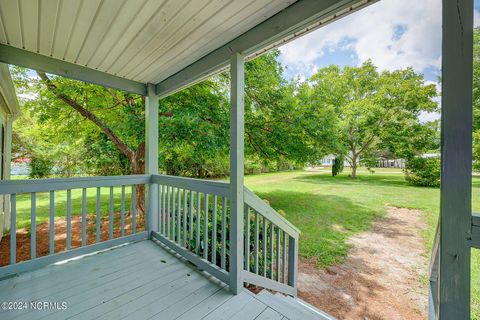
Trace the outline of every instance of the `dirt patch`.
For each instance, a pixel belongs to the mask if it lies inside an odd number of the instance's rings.
[[[427,227],[422,218],[422,213],[416,210],[388,207],[388,212],[385,217],[378,219],[373,225],[371,231],[360,234],[350,239],[351,251],[343,264],[335,265],[327,269],[319,270],[313,263],[306,261],[300,261],[299,268],[299,297],[340,319],[425,319],[427,306],[427,287],[419,280],[427,275],[428,265],[427,259],[424,255],[424,241],[420,232]]]
[[[31,239],[30,228],[17,229],[16,236],[16,262],[30,260]],[[50,231],[49,222],[38,224],[36,228],[36,256],[39,257],[49,255],[49,249]],[[66,231],[67,227],[65,218],[55,219],[54,226],[54,253],[60,252],[66,250]],[[82,241],[82,220],[81,216],[72,216],[71,221],[71,249],[81,247]],[[0,267],[10,264],[10,235],[5,235],[0,242]],[[87,245],[96,243],[96,215],[87,215],[86,234],[87,234],[86,241]],[[101,218],[100,227],[100,242],[108,240],[110,236],[109,231],[109,217]],[[113,238],[121,237],[121,228],[120,213],[115,213],[113,221]],[[131,215],[125,215],[125,224],[124,235],[128,235],[132,234]],[[136,225],[137,232],[144,230],[144,222],[143,215],[138,215]]]

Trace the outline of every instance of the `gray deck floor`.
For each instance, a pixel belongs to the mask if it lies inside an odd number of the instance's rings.
[[[237,296],[231,294],[225,284],[207,275],[152,241],[146,240],[88,256],[61,264],[53,265],[12,278],[0,281],[0,301],[25,302],[33,301],[66,303],[66,310],[22,310],[0,311],[0,319],[156,319],[276,319],[285,319],[284,315],[273,307],[269,307],[265,301],[246,290]]]

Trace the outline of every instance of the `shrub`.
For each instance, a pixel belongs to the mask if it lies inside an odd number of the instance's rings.
[[[30,178],[43,178],[47,177],[52,174],[53,165],[53,161],[49,159],[44,159],[36,157],[32,157],[29,165],[30,167],[30,175],[29,173]]]
[[[335,176],[342,172],[344,167],[344,161],[343,157],[336,157],[333,162],[332,169],[332,176]]]
[[[405,175],[406,180],[409,184],[417,186],[434,187],[440,187],[440,158],[430,158],[414,157],[406,162]]]

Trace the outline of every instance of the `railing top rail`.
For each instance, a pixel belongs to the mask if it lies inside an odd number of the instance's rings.
[[[297,228],[281,215],[268,205],[263,200],[250,190],[246,187],[244,187],[244,201],[255,210],[286,232],[291,236],[297,240],[301,232],[298,228]]]
[[[28,193],[29,192],[44,192],[49,191],[96,187],[103,187],[124,185],[145,184],[150,182],[150,175],[129,175],[127,176],[98,176],[86,177],[64,178],[42,179],[9,180],[0,181],[0,194]]]
[[[156,174],[158,175],[152,175],[151,182],[180,188],[184,188],[190,190],[209,193],[210,194],[216,194],[214,195],[229,197],[230,195],[230,187],[229,183],[221,181],[216,181],[190,178],[174,176]]]

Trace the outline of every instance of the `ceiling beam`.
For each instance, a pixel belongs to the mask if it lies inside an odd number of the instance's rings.
[[[19,66],[61,76],[107,87],[128,92],[142,95],[146,95],[146,85],[142,83],[130,80],[79,65],[67,62],[36,53],[31,52],[10,46],[6,45],[0,44],[0,62]]]
[[[211,52],[185,68],[160,82],[156,86],[156,93],[162,98],[174,93],[186,87],[199,82],[215,73],[228,68],[232,53],[240,53],[245,56],[252,57],[292,40],[297,37],[313,30],[377,1],[377,0],[299,0],[288,7],[219,48]]]

